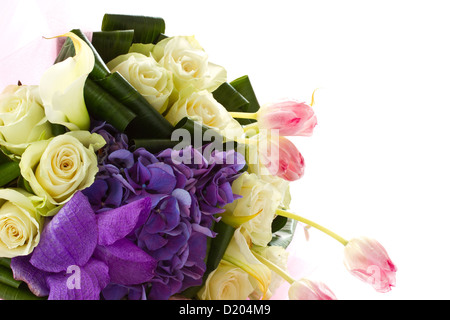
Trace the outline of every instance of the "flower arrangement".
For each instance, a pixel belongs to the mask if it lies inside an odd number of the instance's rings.
[[[363,237],[347,240],[318,224],[289,211],[290,200],[289,184],[304,175],[304,159],[288,136],[311,136],[317,121],[312,105],[295,100],[283,100],[260,106],[247,75],[228,83],[226,69],[209,61],[207,53],[193,36],[166,36],[164,19],[152,17],[105,14],[100,31],[87,34],[75,29],[57,37],[61,45],[55,62],[42,76],[39,84],[19,84],[6,87],[0,97],[0,297],[4,299],[155,300],[178,299],[218,300],[223,299],[270,299],[282,281],[289,281],[289,299],[336,299],[335,294],[323,283],[304,279],[295,279],[286,272],[287,250],[298,223],[321,230],[344,245],[344,265],[353,275],[370,284],[379,292],[388,292],[395,283],[396,267],[383,247],[375,240]]]

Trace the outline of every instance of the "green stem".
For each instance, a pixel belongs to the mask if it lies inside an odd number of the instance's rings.
[[[257,113],[238,112],[229,112],[229,113],[233,118],[244,119],[252,119],[257,120]]]
[[[245,133],[249,131],[250,130],[255,130],[257,133],[259,129],[258,124],[258,122],[254,122],[250,124],[243,127],[243,129]]]
[[[348,241],[335,233],[324,227],[312,221],[302,217],[293,213],[289,212],[280,209],[276,209],[276,214],[279,215],[299,221],[317,229],[332,237],[333,238],[338,241],[345,246],[347,245]]]
[[[272,262],[252,250],[253,255],[263,264],[273,271],[279,275],[290,284],[292,284],[296,280],[290,276],[287,272]]]

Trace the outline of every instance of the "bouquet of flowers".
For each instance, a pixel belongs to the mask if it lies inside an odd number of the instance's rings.
[[[304,158],[287,136],[311,136],[317,121],[312,105],[295,100],[284,100],[260,105],[247,75],[228,82],[225,68],[209,61],[207,53],[193,36],[166,36],[164,19],[152,17],[104,14],[101,31],[86,33],[76,29],[56,37],[60,45],[55,63],[44,72],[39,83],[10,85],[0,95],[0,295],[4,299],[125,299],[136,300],[191,299],[208,300],[231,299],[269,299],[283,280],[290,283],[289,299],[336,299],[334,293],[323,283],[306,279],[295,279],[287,273],[287,248],[298,225],[313,227],[326,233],[344,245],[344,264],[353,275],[371,284],[377,291],[386,292],[394,285],[396,268],[383,247],[375,240],[363,237],[346,240],[320,225],[289,211],[290,199],[289,182],[302,178],[304,171]]]

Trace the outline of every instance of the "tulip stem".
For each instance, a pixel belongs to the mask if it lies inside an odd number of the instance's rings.
[[[284,210],[278,209],[277,209],[275,214],[279,215],[299,221],[317,229],[332,237],[333,238],[338,241],[345,246],[347,245],[348,241],[335,233],[324,227],[312,221],[295,214]]]
[[[229,113],[233,118],[244,119],[252,119],[257,120],[257,113],[238,112],[229,112]]]
[[[253,130],[258,131],[259,127],[258,129],[258,122],[254,122],[250,124],[243,127],[244,132],[247,133],[249,130]]]
[[[253,255],[263,264],[280,276],[290,284],[294,283],[295,279],[291,277],[288,273],[277,265],[265,258],[259,254],[253,251],[252,250]]]

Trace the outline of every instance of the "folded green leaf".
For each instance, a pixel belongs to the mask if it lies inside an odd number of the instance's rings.
[[[165,30],[165,23],[163,19],[158,17],[154,17],[131,15],[109,14],[105,14],[103,18],[101,30],[104,31],[127,30],[134,30],[134,34],[133,43],[155,43],[160,39],[160,34],[164,34]]]
[[[106,121],[120,131],[123,133],[132,120],[136,118],[136,114],[135,114],[129,110],[106,91],[101,88],[96,82],[88,78],[85,83],[84,92],[85,103],[89,113],[96,119]]]
[[[93,32],[92,43],[96,50],[99,54],[103,61],[107,63],[118,56],[128,53],[133,41],[134,34],[134,30],[118,30],[116,31],[109,31]]]
[[[140,148],[144,148],[150,152],[155,154],[159,152],[168,148],[173,148],[180,142],[178,141],[173,141],[170,139],[135,139],[131,141],[136,149]]]
[[[0,187],[7,185],[7,184],[20,176],[20,172],[19,163],[12,161],[11,161],[0,164]]]
[[[0,266],[0,283],[7,285],[14,288],[18,288],[21,283],[21,281],[18,281],[14,279],[11,269],[3,266]]]
[[[173,130],[173,126],[153,107],[148,102],[120,73],[116,72],[96,81],[98,85],[108,92],[128,109],[138,116],[130,122],[125,131],[129,136],[131,138],[153,138],[170,139]]]
[[[9,258],[0,258],[0,266],[7,267],[5,268],[10,268],[11,259]]]
[[[41,298],[34,295],[28,288],[25,283],[23,283],[18,287],[20,288],[16,288],[0,283],[0,299],[7,300],[44,300],[44,298]]]
[[[248,76],[246,75],[241,77],[230,82],[230,85],[244,97],[249,103],[248,105],[244,105],[239,112],[245,112],[254,113],[259,110],[260,106],[254,91]],[[244,119],[237,119],[242,125],[246,125],[251,123],[256,120]]]
[[[242,95],[232,86],[226,82],[220,86],[212,93],[216,101],[217,101],[222,105],[230,112],[243,112],[248,108],[249,102],[246,98]]]
[[[273,233],[273,235],[272,239],[269,244],[269,246],[280,246],[284,248],[287,248],[291,242],[293,238],[297,224],[297,221],[292,219],[287,219],[287,220],[283,227],[277,231]],[[276,229],[281,225],[277,226],[272,225],[272,229]],[[278,223],[282,224],[282,220],[280,220],[276,223]]]

